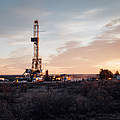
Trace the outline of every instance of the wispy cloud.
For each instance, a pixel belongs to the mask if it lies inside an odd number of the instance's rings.
[[[111,34],[115,34],[114,30],[116,30],[116,32],[120,30],[118,29],[119,25],[115,27],[116,29],[115,29],[111,32],[108,34],[109,29],[108,29],[102,33],[102,37],[97,37],[96,36],[95,41],[91,42],[92,43],[87,46],[81,47],[76,46],[76,47],[70,47],[70,49],[67,45],[67,42],[66,44],[63,48],[65,47],[66,45],[66,49],[66,51],[62,51],[64,52],[58,54],[57,56],[53,56],[50,62],[49,63],[50,66],[57,67],[61,67],[59,66],[66,67],[72,67],[71,69],[61,70],[62,72],[71,73],[77,72],[78,73],[96,73],[98,72],[100,68],[105,68],[113,70],[116,68],[117,69],[119,69],[118,65],[120,56],[119,53],[120,39],[119,39],[114,36],[113,35],[112,40],[114,42],[110,42],[111,40],[112,39],[105,39],[111,36]],[[74,46],[74,43],[75,42],[70,42],[73,43],[73,46]],[[104,37],[103,35],[104,33]]]
[[[0,74],[22,74],[25,70],[27,68],[31,68],[31,63],[30,59],[31,61],[31,56],[20,56],[22,57],[8,58],[0,59],[0,66],[1,70]]]
[[[105,9],[101,9],[100,7],[100,9],[96,8],[95,9],[91,9],[82,13],[80,14],[82,15],[76,15],[76,17],[74,18],[81,19],[88,19],[96,16],[102,13]]]
[[[120,18],[115,18],[117,19],[114,18],[111,22],[105,25],[105,27],[109,28],[107,27],[111,28],[109,27],[114,27],[118,25],[120,25]]]

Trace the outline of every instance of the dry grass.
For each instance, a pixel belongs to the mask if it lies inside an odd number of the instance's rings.
[[[8,84],[0,84],[0,112],[1,112],[0,116],[0,120],[4,119],[7,120],[51,120],[55,119],[58,120],[70,120],[68,119],[77,120],[79,119],[84,120],[119,120],[120,118],[120,83],[118,82],[110,81],[106,81],[101,84],[101,83],[97,81],[92,81],[94,82],[74,82],[70,83],[46,84],[26,84],[22,85]]]

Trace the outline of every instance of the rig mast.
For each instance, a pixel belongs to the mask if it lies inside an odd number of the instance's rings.
[[[31,42],[35,43],[34,44],[34,56],[32,60],[32,72],[42,73],[42,60],[43,59],[39,58],[39,27],[38,20],[35,20],[34,23],[34,36],[35,37],[31,38]]]

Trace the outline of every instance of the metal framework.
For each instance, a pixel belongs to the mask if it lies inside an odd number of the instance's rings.
[[[41,74],[42,70],[42,60],[43,59],[39,58],[39,27],[38,20],[35,20],[34,23],[34,36],[35,37],[31,38],[31,42],[34,42],[34,56],[32,60],[32,72],[40,72]]]

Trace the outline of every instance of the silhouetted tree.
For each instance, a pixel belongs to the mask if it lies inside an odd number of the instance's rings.
[[[119,71],[116,71],[115,74],[116,76],[119,75]]]
[[[101,69],[99,73],[101,74],[99,74],[100,78],[100,79],[104,79],[113,78],[113,74],[110,70],[106,69]]]

